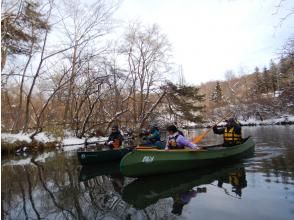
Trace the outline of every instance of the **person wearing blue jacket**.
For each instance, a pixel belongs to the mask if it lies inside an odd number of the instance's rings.
[[[162,144],[160,139],[161,135],[159,130],[158,127],[154,125],[155,126],[152,126],[150,130],[148,135],[143,138],[144,142],[145,140],[144,145],[147,146],[157,146],[159,148],[164,148],[163,144]]]

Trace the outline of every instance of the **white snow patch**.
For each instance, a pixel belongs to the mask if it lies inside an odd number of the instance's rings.
[[[252,124],[257,125],[271,125],[278,124],[282,122],[294,122],[294,116],[290,115],[285,115],[278,118],[274,118],[263,120],[263,121],[255,119],[256,118],[250,118],[247,120],[239,120],[239,122],[243,125],[248,125]]]
[[[1,140],[3,140],[5,142],[9,143],[13,143],[17,141],[27,141],[25,142],[30,143],[32,141],[29,136],[31,135],[27,133],[23,133],[21,132],[17,134],[5,133],[1,133]]]
[[[69,137],[64,139],[62,145],[70,145],[68,146],[64,146],[63,149],[65,151],[69,151],[76,150],[82,147],[83,147],[84,143],[85,143],[85,139],[81,139],[76,137]]]
[[[34,137],[38,142],[46,143],[48,142],[52,142],[56,141],[56,138],[53,137],[53,135],[43,132],[42,132],[38,134]]]
[[[32,133],[23,133],[21,132],[16,134],[8,133],[1,133],[1,140],[5,141],[3,142],[13,143],[17,141],[25,141],[28,143],[30,143],[32,141],[30,137],[31,134],[32,136]],[[45,143],[50,142],[56,141],[56,139],[50,134],[43,132],[41,132],[35,136],[35,139],[39,142]]]

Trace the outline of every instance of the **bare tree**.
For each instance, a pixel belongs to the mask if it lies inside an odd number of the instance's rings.
[[[122,50],[127,57],[128,61],[128,70],[130,74],[130,79],[131,81],[129,90],[131,91],[130,107],[132,106],[130,110],[133,118],[133,123],[141,127],[143,126],[147,118],[150,114],[160,102],[159,101],[163,98],[160,94],[157,98],[155,95],[164,79],[164,74],[169,71],[169,65],[170,45],[165,35],[161,34],[158,26],[154,25],[150,27],[144,27],[141,23],[136,23],[129,27],[129,31],[126,35],[124,44]]]
[[[111,4],[104,0],[99,0],[90,5],[83,4],[78,0],[63,1],[63,7],[58,9],[63,25],[64,35],[67,39],[69,45],[73,45],[72,51],[68,54],[69,64],[71,67],[71,72],[69,76],[70,79],[68,87],[67,97],[65,103],[64,119],[66,123],[71,121],[73,117],[74,106],[73,99],[76,82],[79,76],[83,74],[80,68],[83,64],[88,62],[87,59],[83,59],[85,50],[87,54],[87,47],[96,48],[95,56],[101,55],[106,49],[104,46],[99,48],[97,39],[99,39],[108,33],[112,26],[111,16],[117,7],[117,4]]]

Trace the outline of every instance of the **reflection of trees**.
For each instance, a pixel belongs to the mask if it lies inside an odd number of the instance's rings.
[[[119,219],[126,214],[126,210],[130,207],[122,200],[120,195],[115,191],[110,178],[107,176],[98,176],[86,181],[81,183],[80,185],[82,189],[80,192],[83,198],[91,209],[93,217],[98,218],[96,217],[102,218],[105,216],[111,215],[114,218]]]
[[[263,165],[257,170],[263,172],[265,177],[266,177],[266,182],[273,182],[285,184],[290,184],[294,185],[293,178],[294,170],[292,165],[290,164],[293,164],[294,158],[292,154],[285,156],[281,156],[262,161]]]
[[[130,207],[122,200],[120,195],[115,191],[110,178],[106,176],[100,176],[85,182],[79,182],[78,177],[77,160],[67,159],[62,156],[58,156],[45,163],[40,163],[33,160],[30,165],[20,166],[6,166],[2,167],[2,219],[100,219],[106,216],[110,216],[115,219],[121,219],[121,216],[126,216]]]
[[[39,213],[36,208],[34,200],[32,194],[32,185],[30,177],[28,170],[28,169],[26,166],[24,169],[26,174],[28,186],[28,193],[29,199],[31,203],[33,209],[37,217],[37,219],[41,219],[41,217]],[[25,201],[25,196],[24,198],[24,203]]]
[[[263,127],[255,128],[254,131],[257,137],[262,137],[262,142],[259,143],[257,138],[256,143],[257,146],[256,151],[256,157],[252,164],[256,162],[256,166],[252,167],[254,172],[260,172],[264,173],[267,182],[274,182],[286,184],[294,184],[293,180],[294,168],[294,155],[292,145],[293,147],[293,131],[291,127],[285,126],[279,127],[273,127],[269,128],[267,127]]]
[[[46,192],[48,193],[50,198],[55,206],[56,207],[60,210],[62,215],[63,215],[64,219],[69,219],[65,212],[67,212],[73,217],[75,216],[73,212],[72,211],[65,208],[60,204],[57,202],[55,197],[53,193],[54,192],[51,192],[47,186],[43,176],[44,170],[44,168],[33,160],[32,159],[33,164],[35,164],[37,166],[38,174],[39,179],[41,184],[45,191]],[[60,189],[61,189],[61,187],[57,187]]]
[[[23,209],[25,216],[26,219],[28,219],[28,215],[26,209],[27,209],[26,206],[26,202],[25,191],[23,187],[21,182],[19,181],[18,180],[20,190],[21,192],[21,194],[23,202]],[[2,204],[3,206],[3,203]]]
[[[168,191],[166,196],[161,197],[147,206],[137,210],[125,202],[120,195],[121,191],[121,185],[127,185],[132,179],[121,179],[117,176],[98,176],[80,183],[78,179],[79,173],[77,161],[69,158],[66,158],[61,154],[44,163],[32,161],[31,165],[21,166],[2,166],[2,196],[1,201],[2,219],[98,219],[108,218],[117,219],[139,218],[144,219],[173,219],[171,211],[173,204],[173,200]],[[265,174],[268,179],[274,178],[283,184],[287,184],[291,183],[291,166],[289,169],[289,158],[293,156],[289,155],[286,157],[277,157],[262,161],[262,167],[260,171]],[[168,190],[168,183],[177,181],[174,177],[171,182],[165,177],[162,179],[167,179],[162,186],[164,190]],[[188,184],[184,191],[197,185],[193,180],[202,181],[200,177],[197,179],[192,178],[191,186]],[[152,182],[148,183],[144,182],[141,187],[147,188],[151,186]],[[182,180],[185,184],[190,182],[187,175],[187,179]],[[169,187],[179,187],[184,184],[177,184]],[[229,179],[221,179],[225,183],[229,183]],[[215,180],[215,176],[213,174],[210,181]],[[200,185],[207,181],[203,178],[203,182],[199,182]],[[120,183],[115,187],[114,181]],[[145,198],[139,196],[140,201]],[[219,176],[219,170],[217,170],[217,176]],[[157,182],[155,187],[159,187]],[[169,192],[173,193],[175,189]]]

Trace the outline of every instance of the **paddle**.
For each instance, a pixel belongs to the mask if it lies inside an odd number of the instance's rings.
[[[192,143],[197,144],[201,142],[213,128],[213,126],[210,127],[210,128],[201,134],[195,137],[194,138],[192,142]],[[214,124],[217,125],[225,119],[232,115],[233,113],[231,112],[228,114],[216,123]]]

